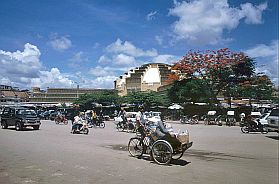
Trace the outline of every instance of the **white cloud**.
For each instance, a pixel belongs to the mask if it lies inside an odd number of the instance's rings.
[[[84,63],[88,61],[88,58],[83,55],[85,54],[81,51],[76,53],[75,53],[72,58],[69,59],[70,63],[69,62],[69,66],[74,68],[82,66]]]
[[[239,8],[234,7],[230,7],[227,0],[220,0],[216,1],[210,0],[195,0],[193,1],[184,1],[180,3],[176,2],[174,8],[170,9],[169,14],[170,15],[178,17],[178,20],[173,23],[172,27],[173,31],[177,40],[185,40],[192,44],[215,44],[221,41],[227,40],[223,36],[223,32],[226,30],[230,31],[236,28],[240,22],[241,19],[245,19],[245,22],[251,24],[258,24],[262,23],[262,13],[267,7],[267,3],[265,3],[255,6],[250,3],[241,4]]]
[[[99,58],[98,63],[104,64],[111,63],[112,62],[111,58],[107,57],[109,56],[103,55]]]
[[[146,15],[146,20],[150,21],[151,20],[155,19],[155,15],[157,14],[157,11],[154,11],[150,12],[150,13]]]
[[[64,36],[59,37],[55,34],[54,34],[51,39],[51,41],[49,41],[50,46],[54,49],[59,51],[63,51],[68,49],[72,46],[72,42],[71,41],[68,37]]]
[[[122,42],[119,38],[115,42],[107,46],[106,49],[107,52],[118,54],[121,53],[131,56],[136,57],[145,57],[143,56],[152,57],[157,56],[158,54],[156,49],[147,50],[145,51],[141,49],[137,48],[131,43],[127,41]]]
[[[103,55],[99,58],[98,62],[101,66],[105,66],[106,68],[109,63],[110,68],[114,68],[115,73],[126,71],[134,67],[140,66],[140,65],[152,62],[157,63],[161,63],[172,64],[172,62],[177,60],[178,58],[175,56],[166,54],[164,55],[159,55],[157,51],[153,48],[149,50],[144,51],[143,49],[137,47],[131,43],[127,41],[122,41],[118,38],[117,40],[106,47],[104,55]],[[94,68],[94,73],[96,70],[96,68]],[[103,75],[103,71],[101,74]],[[99,72],[95,72],[98,73],[99,75]],[[160,38],[159,36],[158,39]]]
[[[58,68],[53,68],[49,71],[40,71],[40,75],[39,78],[35,78],[31,79],[31,86],[43,87],[44,88],[52,86],[59,87],[71,87],[73,82],[73,81],[68,78],[61,73]]]
[[[244,3],[246,4],[241,4],[241,7],[240,16],[245,17],[245,23],[250,24],[261,24],[263,22],[262,19],[262,12],[267,9],[267,3],[264,3],[257,6],[254,6],[250,3]]]
[[[89,73],[94,76],[99,77],[107,76],[111,76],[115,75],[115,73],[116,69],[111,67],[107,67],[97,66],[95,67],[90,69]]]
[[[279,64],[278,59],[278,40],[273,40],[269,45],[263,44],[256,45],[256,46],[245,51],[244,52],[250,57],[254,58],[259,65],[256,69],[256,72],[261,72],[267,74],[277,86],[279,81],[278,76],[278,68]]]
[[[173,63],[178,61],[179,58],[177,56],[171,55],[159,55],[155,57],[152,59],[152,62],[157,63],[164,63],[172,65]]]
[[[101,77],[98,77],[94,80],[92,82],[95,87],[98,88],[106,89],[107,88],[114,88],[114,81],[118,78],[115,76],[105,76]]]
[[[41,54],[38,48],[35,46],[31,44],[28,43],[24,45],[24,51],[22,51],[22,52],[18,50],[14,52],[11,52],[0,50],[0,77],[1,79],[6,78],[6,81],[9,81],[17,83],[17,82],[21,83],[21,77],[31,78],[38,77],[39,73],[38,72],[41,67],[41,62],[40,64],[39,58]]]
[[[164,44],[163,43],[163,38],[160,36],[156,35],[155,38],[156,42],[160,45]]]
[[[113,76],[108,75],[106,76],[101,76],[97,77],[94,79],[84,79],[82,85],[82,87],[87,88],[91,88],[106,89],[110,89],[114,88],[114,82],[117,78],[118,77],[111,75]]]
[[[128,66],[135,65],[136,63],[136,61],[134,57],[133,56],[129,56],[124,54],[117,54],[119,55],[115,55],[113,58],[114,63],[117,65],[124,65]]]
[[[7,84],[24,88],[28,88],[33,86],[44,87],[50,86],[55,87],[53,86],[65,87],[69,86],[70,80],[62,74],[60,72],[57,68],[53,68],[49,71],[44,71],[40,59],[41,52],[36,46],[28,43],[24,45],[24,51],[19,51],[11,52],[0,50],[0,80],[1,84]]]

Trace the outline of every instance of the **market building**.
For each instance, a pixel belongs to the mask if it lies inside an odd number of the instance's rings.
[[[146,64],[139,67],[134,68],[122,75],[116,80],[114,82],[115,89],[117,90],[119,95],[122,96],[126,95],[131,92],[144,91],[158,91],[158,88],[169,84],[168,76],[173,72],[170,65],[161,63],[149,63],[151,64]]]
[[[74,88],[47,88],[47,90],[45,91],[41,90],[40,88],[34,87],[33,86],[31,94],[29,98],[30,103],[37,104],[55,104],[60,103],[60,104],[64,103],[67,104],[71,104],[82,95],[88,93],[93,93],[101,91],[106,91],[110,89],[96,89],[78,88],[80,87]]]
[[[27,102],[29,101],[29,97],[28,90],[19,90],[18,88],[6,85],[0,85],[0,105],[7,105],[22,102]]]

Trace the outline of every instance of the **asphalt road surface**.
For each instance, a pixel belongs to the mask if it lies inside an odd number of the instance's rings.
[[[112,121],[106,122],[105,129],[95,128],[90,129],[89,135],[74,135],[70,133],[71,125],[57,125],[53,122],[49,121],[42,121],[41,129],[37,131],[31,129],[18,132],[13,129],[0,129],[0,184],[33,183],[58,184],[75,184],[79,183],[86,184],[111,184],[123,184],[127,183],[132,184],[177,184],[184,183],[229,184],[278,184],[278,134],[274,133],[262,134],[258,133],[248,134],[241,133],[239,127],[225,127],[198,125],[189,125],[173,124],[174,129],[188,129],[190,133],[190,138],[194,143],[192,147],[186,151],[181,160],[172,162],[170,166],[165,166],[159,165],[149,160],[147,156],[142,159],[130,157],[127,149],[127,145],[129,138],[135,135],[131,133],[121,132],[117,132]]]

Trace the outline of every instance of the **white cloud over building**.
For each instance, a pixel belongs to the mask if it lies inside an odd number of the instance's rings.
[[[250,24],[259,24],[263,23],[262,16],[263,11],[267,9],[267,2],[258,5],[254,5],[250,3],[241,4],[240,7],[231,7],[228,2],[228,0],[196,0],[192,1],[188,1],[176,2],[174,8],[170,9],[169,15],[173,16],[178,17],[178,20],[173,23],[172,28],[176,40],[185,40],[191,44],[216,44],[225,41],[231,38],[224,38],[223,32],[230,31],[238,27],[241,19],[244,19],[245,23]]]

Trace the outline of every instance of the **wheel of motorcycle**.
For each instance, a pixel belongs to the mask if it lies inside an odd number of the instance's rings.
[[[101,128],[105,128],[105,122],[100,122],[99,127]]]
[[[263,126],[261,132],[263,134],[267,134],[268,132],[268,130],[266,126]]]
[[[241,127],[242,134],[243,133],[249,133],[249,128],[246,126],[245,126]]]
[[[116,127],[119,132],[122,128],[119,124],[119,122],[116,126]]]
[[[87,128],[84,129],[84,134],[88,135],[87,134],[89,133],[89,129]]]
[[[128,131],[129,133],[133,133],[135,128],[135,126],[131,123],[129,123],[128,126]]]
[[[131,138],[129,141],[128,146],[128,150],[131,156],[134,157],[141,157],[143,155],[144,151],[144,147],[143,142],[140,141],[141,139],[137,137],[133,137],[135,138]]]

